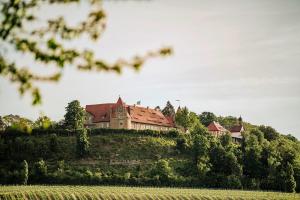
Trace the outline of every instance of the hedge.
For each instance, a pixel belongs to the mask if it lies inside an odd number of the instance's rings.
[[[122,129],[112,129],[102,128],[98,128],[96,129],[88,129],[88,134],[91,135],[98,135],[119,134],[123,134],[137,136],[146,136],[161,137],[165,137],[176,138],[180,133],[179,131],[175,130],[166,131],[148,130],[144,130]],[[64,129],[55,129],[49,128],[51,129],[33,129],[31,133],[30,133],[23,131],[12,129],[7,129],[3,131],[0,132],[0,136],[3,137],[7,137],[28,136],[38,136],[55,134],[59,136],[73,136],[77,133],[74,132],[76,131]]]

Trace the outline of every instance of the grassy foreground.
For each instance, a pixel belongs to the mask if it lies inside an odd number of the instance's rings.
[[[187,200],[192,199],[207,199],[205,200],[214,199],[300,199],[300,195],[296,194],[273,192],[248,191],[234,190],[223,190],[201,189],[190,189],[168,188],[157,188],[135,187],[119,187],[97,186],[0,186],[0,199],[7,200],[20,199],[35,199],[40,200],[44,199],[59,200],[66,199],[71,200],[82,199],[86,200],[97,199],[112,199],[110,200],[124,199],[183,199]]]

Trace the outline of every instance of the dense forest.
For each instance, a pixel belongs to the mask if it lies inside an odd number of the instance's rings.
[[[56,123],[51,121],[48,117],[42,116],[34,122],[24,118],[12,115],[1,117],[0,158],[0,184],[57,184],[118,185],[159,186],[226,188],[260,190],[273,190],[289,192],[300,192],[300,143],[294,136],[281,134],[269,126],[257,126],[243,121],[244,130],[242,140],[239,144],[232,141],[230,134],[226,134],[219,137],[212,136],[206,128],[207,124],[212,121],[217,121],[226,128],[235,125],[239,119],[235,117],[218,117],[208,111],[198,114],[189,111],[186,107],[178,109],[176,113],[170,101],[162,111],[165,114],[174,115],[179,130],[164,132],[149,130],[138,130],[88,129],[84,128],[84,110],[77,101],[72,101],[66,108],[65,120]]]

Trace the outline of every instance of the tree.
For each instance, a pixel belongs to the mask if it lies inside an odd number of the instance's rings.
[[[206,127],[200,123],[199,123],[195,125],[191,131],[191,135],[202,135],[207,137],[207,138],[211,137],[209,138],[213,137],[208,131]]]
[[[181,109],[178,109],[176,113],[175,118],[176,125],[183,128],[185,132],[188,130],[191,125],[191,122],[189,116],[189,109],[188,111],[187,107],[185,107]]]
[[[47,129],[51,127],[52,123],[50,118],[46,116],[40,116],[35,122],[35,127],[38,128],[43,129]]]
[[[285,183],[286,191],[289,192],[295,192],[296,186],[296,182],[294,178],[294,173],[293,166],[289,163],[288,163],[286,171]]]
[[[58,151],[58,145],[59,147],[58,143],[58,139],[56,134],[51,134],[50,137],[49,146],[49,150],[53,153],[57,153]]]
[[[41,182],[46,178],[47,174],[47,166],[44,160],[43,159],[39,160],[39,161],[35,163],[34,167],[34,171],[35,179],[39,182]]]
[[[186,137],[184,137],[186,136],[181,134],[177,137],[176,142],[176,149],[177,149],[181,152],[185,152],[187,150],[188,146],[188,141]]]
[[[83,157],[88,154],[90,144],[88,138],[86,129],[79,129],[81,130],[77,130],[76,137],[77,141],[76,145],[77,155],[79,157]]]
[[[28,179],[28,164],[26,160],[25,159],[22,163],[21,171],[20,172],[21,184],[26,185],[27,185]]]
[[[209,112],[203,112],[199,115],[199,119],[202,124],[207,127],[211,122],[216,121],[217,121],[217,117],[213,114],[215,113]]]
[[[84,109],[80,106],[80,102],[77,100],[73,100],[75,101],[70,102],[66,108],[65,121],[65,127],[75,130],[84,128],[85,113]]]
[[[246,136],[242,145],[243,145],[243,154],[244,174],[245,175],[250,178],[260,178],[261,172],[262,172],[261,168],[262,166],[261,159],[262,147],[256,135],[250,133],[250,134]]]
[[[210,146],[210,145],[209,141],[205,135],[201,135],[200,134],[196,135],[193,135],[193,140],[192,138],[193,146],[192,146],[194,157],[194,162],[196,163],[198,171],[199,177],[201,179],[205,177],[206,173],[210,171],[210,161],[208,153]]]
[[[33,122],[30,120],[26,118],[21,117],[17,115],[7,115],[2,118],[3,119],[4,127],[7,129],[11,129],[30,134],[32,130],[33,126]]]
[[[232,116],[228,116],[224,117],[221,116],[217,117],[217,121],[224,127],[227,129],[228,129],[238,124],[239,122],[238,118]]]
[[[176,124],[178,127],[182,127],[184,130],[184,132],[187,132],[189,129],[190,133],[196,126],[200,125],[200,122],[197,115],[193,112],[190,112],[187,107],[186,107],[181,108],[183,109],[179,108],[178,109],[175,116],[175,120]]]
[[[266,140],[271,141],[277,139],[279,137],[279,133],[273,128],[269,126],[260,125],[258,129],[263,133],[265,139],[268,139]]]
[[[167,103],[163,110],[162,109],[162,113],[166,116],[175,117],[175,110],[173,106],[170,102],[171,101],[167,101]]]
[[[152,171],[152,175],[154,175],[159,176],[159,180],[161,180],[163,182],[169,181],[168,180],[172,174],[173,174],[172,169],[169,165],[169,162],[166,160],[162,159],[158,161],[155,166],[153,170]]]
[[[54,82],[59,81],[62,75],[63,69],[66,65],[76,66],[77,70],[96,71],[112,71],[120,74],[125,66],[138,70],[144,63],[148,59],[152,57],[169,55],[173,51],[169,48],[162,48],[157,51],[149,52],[142,56],[136,56],[129,60],[120,60],[111,64],[101,59],[95,57],[94,52],[86,47],[78,45],[72,48],[68,47],[68,43],[74,44],[74,41],[78,40],[84,36],[88,36],[91,41],[96,42],[100,37],[106,26],[106,15],[102,7],[101,0],[92,0],[88,1],[82,0],[47,0],[43,1],[31,0],[3,0],[0,4],[1,13],[0,22],[0,42],[1,46],[0,57],[0,75],[17,84],[20,94],[28,93],[32,95],[32,104],[35,105],[41,103],[41,96],[39,88],[36,84],[38,82]],[[46,16],[39,10],[43,7],[49,9],[54,6],[59,6],[67,8],[71,5],[75,3],[82,6],[88,6],[89,12],[85,20],[77,22],[77,25],[71,25],[67,23],[64,16],[56,15]],[[19,66],[23,64],[17,63],[18,57],[8,55],[15,55],[20,53],[24,54],[38,64],[47,65],[51,64],[54,74],[41,75],[33,71],[31,66]],[[73,10],[72,14],[76,15],[76,10]],[[46,17],[48,19],[41,20]]]

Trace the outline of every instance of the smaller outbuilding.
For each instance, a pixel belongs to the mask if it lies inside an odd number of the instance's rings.
[[[215,136],[219,136],[223,135],[227,133],[231,133],[230,134],[234,143],[240,143],[242,140],[242,133],[244,130],[244,128],[240,120],[239,125],[236,125],[232,127],[228,130],[225,128],[220,124],[219,123],[214,121],[209,124],[207,128],[210,133]]]
[[[242,133],[244,130],[244,129],[243,125],[239,124],[241,125],[237,125],[230,128],[231,138],[232,136],[233,141],[237,143],[237,142],[241,142],[242,138]]]
[[[214,121],[210,123],[207,128],[208,128],[208,131],[215,136],[218,136],[226,134],[227,130],[217,122]]]

